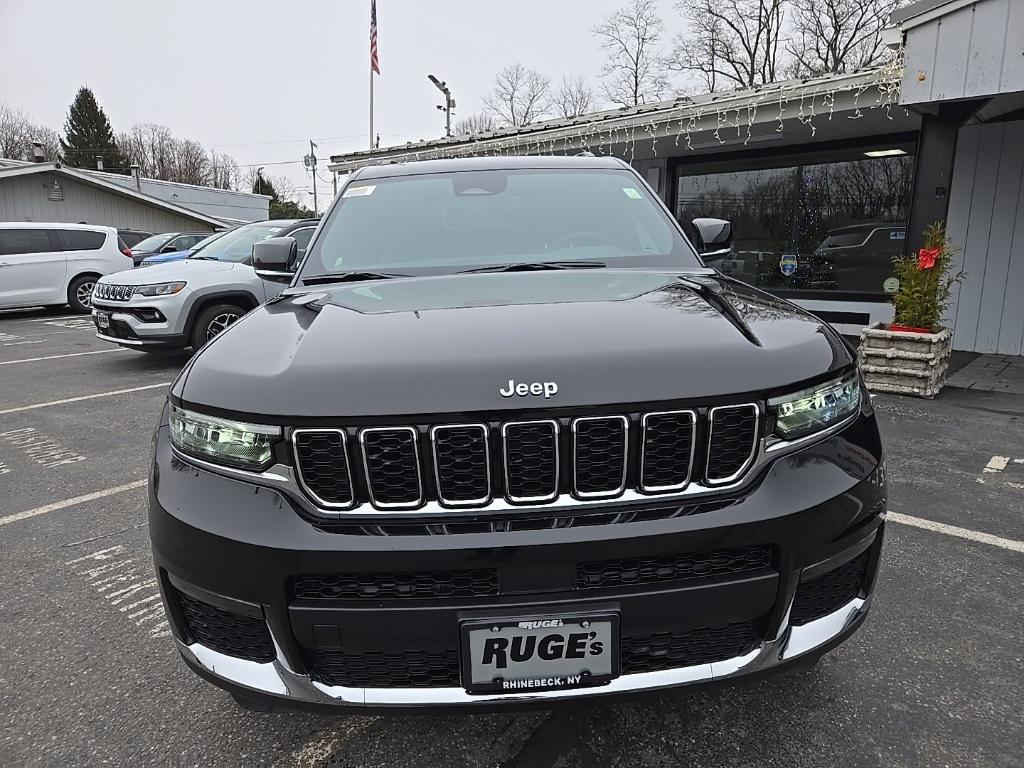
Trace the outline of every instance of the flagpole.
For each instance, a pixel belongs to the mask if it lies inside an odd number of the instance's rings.
[[[374,82],[373,55],[371,50],[370,64],[369,69],[369,147],[372,151],[374,147]],[[374,4],[375,0],[371,0],[371,20],[372,34],[376,35],[375,22],[375,9]],[[371,47],[375,41],[371,40]]]

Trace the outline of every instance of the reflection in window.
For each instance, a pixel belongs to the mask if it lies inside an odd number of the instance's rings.
[[[892,289],[892,258],[903,253],[906,234],[905,224],[912,186],[913,158],[908,155],[841,162],[679,177],[676,214],[686,227],[696,217],[722,218],[733,222],[734,243],[731,253],[709,259],[707,265],[750,283],[775,291],[838,291],[880,295]]]

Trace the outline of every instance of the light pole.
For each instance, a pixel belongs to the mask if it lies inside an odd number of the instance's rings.
[[[456,105],[455,101],[445,81],[439,81],[433,74],[427,74],[428,80],[445,95],[445,105],[438,105],[437,109],[445,112],[446,118],[446,137],[452,137],[451,122],[451,118]]]

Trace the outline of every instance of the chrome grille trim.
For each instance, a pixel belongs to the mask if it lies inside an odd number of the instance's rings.
[[[493,499],[493,484],[491,474],[490,431],[485,424],[477,423],[468,423],[466,424],[445,424],[432,427],[430,431],[431,449],[438,502],[444,506],[457,507],[485,506]],[[487,494],[482,498],[471,500],[452,500],[444,498],[441,488],[440,467],[437,451],[436,437],[438,432],[450,429],[480,429],[483,434],[487,490]]]
[[[690,484],[693,474],[693,470],[697,440],[697,413],[689,408],[680,410],[651,412],[643,414],[640,447],[641,452],[637,482],[638,489],[643,493],[656,494],[683,490]],[[653,486],[645,486],[643,482],[645,463],[645,456],[646,440],[649,418],[659,416],[688,416],[691,428],[690,453],[688,460],[686,478],[680,483],[671,485]]]
[[[757,403],[742,403],[711,407],[708,412],[708,434],[704,478],[709,486],[718,486],[730,484],[742,477],[751,467],[762,443],[763,439],[761,432],[761,409]],[[714,425],[715,414],[720,411],[744,409],[742,408],[752,409],[754,413],[754,426],[750,451],[739,470],[726,477],[714,478],[710,476],[710,449],[715,430]]]
[[[555,420],[549,419],[545,420],[513,421],[503,423],[501,428],[502,440],[502,454],[504,474],[505,496],[508,501],[515,504],[536,503],[543,503],[553,501],[559,496],[560,488],[560,434],[559,423]],[[514,496],[509,490],[509,456],[507,435],[509,427],[520,426],[532,426],[548,424],[552,427],[554,438],[554,492],[548,495],[531,497]]]
[[[372,505],[380,510],[395,509],[415,509],[423,505],[424,499],[418,432],[415,428],[399,426],[397,427],[386,427],[364,428],[359,431],[359,438],[363,468],[368,494]],[[407,502],[381,502],[375,496],[368,461],[366,439],[367,434],[384,433],[394,433],[397,432],[411,434],[414,452],[418,495],[415,500]]]
[[[319,428],[315,429],[296,428],[292,431],[290,439],[296,480],[298,484],[307,495],[317,504],[325,509],[336,510],[348,510],[356,507],[356,495],[348,447],[348,437],[346,431],[342,429]],[[335,434],[340,435],[345,456],[345,469],[348,478],[351,500],[346,504],[327,502],[318,496],[307,483],[302,475],[298,444],[297,445],[296,437],[303,434]]]
[[[573,494],[580,499],[592,499],[611,498],[621,495],[626,487],[627,472],[629,464],[629,420],[625,415],[613,416],[577,417],[572,422],[573,451],[572,455],[573,475]],[[587,492],[579,490],[578,481],[578,469],[579,463],[577,454],[578,434],[578,424],[593,421],[620,421],[623,426],[623,459],[620,485],[614,489],[607,491]]]

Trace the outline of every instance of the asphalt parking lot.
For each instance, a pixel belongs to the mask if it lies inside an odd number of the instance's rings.
[[[0,313],[0,766],[516,766],[538,768],[585,766],[1024,766],[1024,396],[947,390],[936,402],[884,397],[876,399],[889,454],[892,511],[874,610],[863,630],[808,672],[752,684],[543,711],[481,715],[365,716],[262,715],[241,711],[227,696],[186,671],[173,649],[153,582],[146,527],[144,482],[151,430],[167,388],[185,357],[155,358],[114,348],[94,338],[90,319],[53,312]]]

